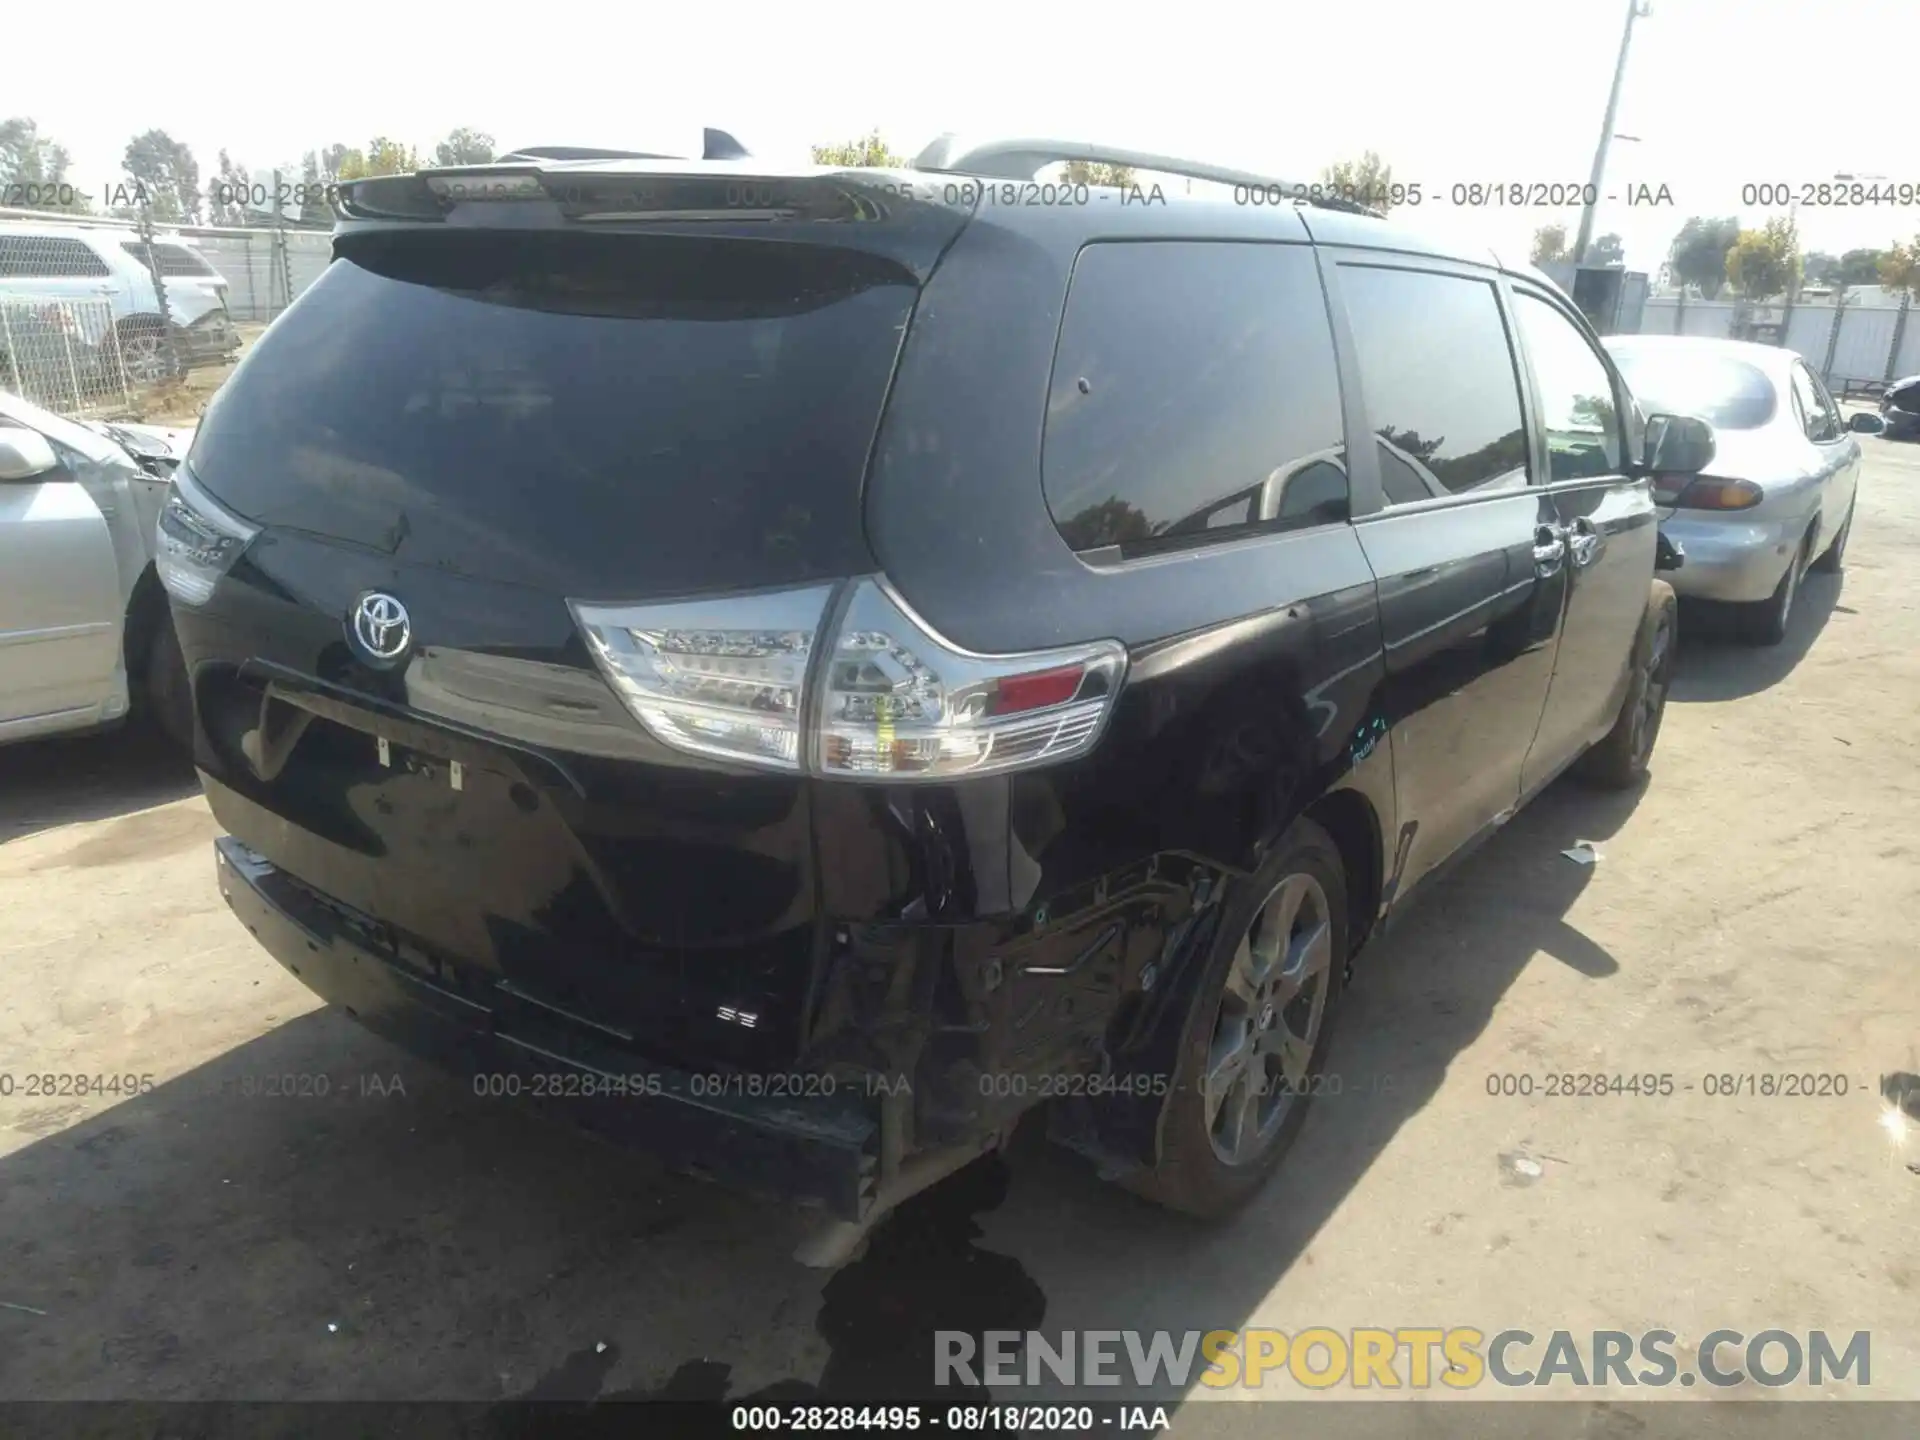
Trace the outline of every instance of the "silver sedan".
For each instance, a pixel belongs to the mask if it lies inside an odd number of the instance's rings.
[[[1859,443],[1823,384],[1797,353],[1780,347],[1696,337],[1627,335],[1606,338],[1606,345],[1643,412],[1695,415],[1713,425],[1717,443],[1715,459],[1700,476],[1655,477],[1653,490],[1665,533],[1685,550],[1685,567],[1666,576],[1680,594],[1740,605],[1745,635],[1758,644],[1777,644],[1786,634],[1801,579],[1809,567],[1836,572],[1842,567],[1862,462]]]

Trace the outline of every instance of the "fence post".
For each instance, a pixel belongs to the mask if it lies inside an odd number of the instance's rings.
[[[170,306],[163,275],[153,248],[154,243],[150,204],[143,198],[139,208],[139,234],[147,267],[154,284],[162,327],[163,349],[170,374],[178,375],[181,369],[175,347]]]
[[[27,398],[24,371],[24,361],[15,345],[8,316],[8,306],[0,301],[0,343],[0,355],[4,355],[12,372],[11,383],[23,398]]]
[[[110,345],[114,372],[117,376],[122,393],[124,410],[128,414],[135,414],[132,391],[127,374],[117,326],[114,324],[109,305],[105,333],[106,341]]]
[[[1896,371],[1911,303],[1911,292],[1903,289],[1894,327],[1893,334],[1885,364],[1883,383],[1890,384],[1896,378]]]
[[[1675,319],[1672,333],[1676,335],[1684,335],[1684,317],[1686,305],[1686,292],[1683,284],[1676,296]]]
[[[285,308],[291,304],[290,270],[285,235],[285,224],[282,200],[281,172],[274,171],[273,228],[270,246],[271,261],[269,279],[269,319],[275,318],[279,312],[275,307]],[[284,295],[284,307],[280,304]]]
[[[258,305],[254,273],[254,259],[252,252],[251,233],[243,235],[248,302],[248,320],[258,320]]]
[[[1834,314],[1821,372],[1823,383],[1831,385],[1833,365],[1837,350],[1846,304],[1847,288],[1843,285],[1835,285]]]
[[[78,413],[83,407],[82,391],[73,346],[73,330],[78,324],[70,304],[62,303],[59,308],[65,323],[59,327],[66,359],[66,365],[73,401],[73,412]]]

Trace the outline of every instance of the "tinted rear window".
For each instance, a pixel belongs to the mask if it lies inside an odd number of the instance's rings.
[[[1717,354],[1618,347],[1610,352],[1644,412],[1694,416],[1723,429],[1754,429],[1766,425],[1775,415],[1778,403],[1773,383],[1763,371],[1746,361]]]
[[[246,517],[394,551],[398,559],[531,584],[586,598],[619,598],[794,582],[869,568],[859,510],[865,462],[915,291],[897,272],[866,256],[781,244],[492,233],[388,236],[335,262],[274,326],[230,379],[201,425],[188,463],[217,496]]]
[[[1339,391],[1325,302],[1312,252],[1301,246],[1187,242],[1090,245],[1075,263],[1052,379],[1042,460],[1045,495],[1060,532],[1077,551],[1112,546],[1134,553],[1345,520],[1348,510]]]

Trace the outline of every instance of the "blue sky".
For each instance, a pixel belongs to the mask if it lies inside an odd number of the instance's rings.
[[[258,172],[335,140],[359,145],[378,132],[428,146],[458,124],[490,131],[500,143],[669,144],[720,124],[760,154],[789,155],[878,126],[897,148],[915,149],[942,130],[1083,137],[1309,179],[1327,162],[1374,147],[1427,193],[1417,219],[1433,230],[1521,251],[1538,224],[1577,224],[1577,210],[1459,209],[1443,201],[1455,182],[1585,182],[1625,14],[1625,0],[1462,0],[1440,5],[1353,0],[1313,8],[1204,0],[1142,7],[981,3],[935,7],[718,5],[641,9],[550,0],[536,8],[389,2],[328,15],[312,5],[200,0],[156,23],[151,6],[110,1],[78,11],[47,4],[18,5],[8,21],[10,60],[0,114],[29,114],[75,154],[75,177],[88,188],[115,177],[127,138],[155,126],[191,143],[208,177],[221,146]],[[1606,189],[1667,185],[1672,208],[1603,206],[1595,232],[1621,232],[1632,267],[1653,269],[1688,214],[1736,214],[1757,225],[1768,211],[1741,201],[1745,183],[1823,181],[1840,171],[1920,184],[1913,158],[1912,56],[1920,51],[1920,5],[1901,0],[1659,0],[1639,24],[1617,129],[1640,141],[1615,144]],[[1920,233],[1920,205],[1798,210],[1804,247],[1836,251]],[[139,36],[158,34],[166,54],[149,58]]]

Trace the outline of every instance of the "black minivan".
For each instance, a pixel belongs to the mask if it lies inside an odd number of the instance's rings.
[[[476,1093],[544,1098],[684,1169],[822,1207],[845,1235],[1008,1136],[1043,1101],[1052,1133],[1145,1194],[1189,1213],[1225,1213],[1272,1171],[1321,1081],[1331,1018],[1357,949],[1426,882],[1570,766],[1622,787],[1643,776],[1661,718],[1676,634],[1648,478],[1706,464],[1714,438],[1697,419],[1641,416],[1581,314],[1539,273],[1417,237],[1347,198],[1163,157],[1025,141],[965,148],[944,139],[903,172],[527,151],[493,165],[366,180],[343,189],[333,262],[248,354],[206,413],[161,524],[162,563],[192,681],[198,766],[216,819],[218,881],[233,910],[284,967],[370,1028],[473,1077]],[[1033,181],[1073,156],[1214,182],[1211,197]]]

